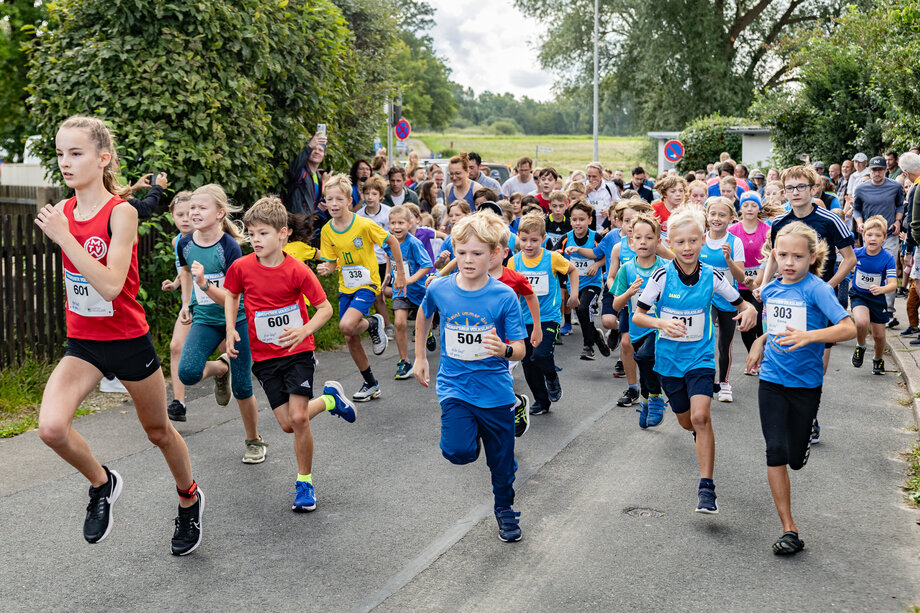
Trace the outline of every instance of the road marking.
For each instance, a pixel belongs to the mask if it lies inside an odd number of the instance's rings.
[[[406,564],[377,590],[350,609],[351,613],[364,613],[369,612],[404,587],[458,542],[479,523],[493,514],[493,499],[490,495],[487,500],[471,509],[467,514],[425,547],[420,554]],[[614,400],[580,422],[562,439],[553,446],[545,457],[534,466],[527,469],[519,469],[516,474],[515,484],[521,487],[538,471],[592,425],[615,407]]]

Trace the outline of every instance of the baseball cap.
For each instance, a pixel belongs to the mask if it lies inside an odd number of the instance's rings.
[[[765,175],[759,170],[754,170],[750,177],[753,179],[764,179]]]
[[[869,162],[868,167],[871,168],[879,168],[877,167],[886,168],[886,162],[884,158],[880,156],[874,156]]]
[[[755,191],[745,191],[741,196],[739,202],[739,207],[743,205],[746,201],[754,201],[757,203],[758,207],[762,208],[762,200],[759,194]]]
[[[853,161],[860,162],[867,162],[867,157],[865,153],[860,152],[856,154],[855,154],[853,158],[852,157]]]

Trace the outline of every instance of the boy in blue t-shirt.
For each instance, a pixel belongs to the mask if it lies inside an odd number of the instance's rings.
[[[389,230],[399,243],[407,285],[406,289],[388,288],[388,293],[392,291],[395,331],[395,338],[400,358],[396,369],[395,380],[407,380],[411,375],[412,364],[408,360],[408,348],[407,323],[409,311],[418,308],[425,295],[425,279],[433,267],[430,257],[423,243],[417,238],[408,233],[412,222],[412,214],[404,205],[390,208],[389,217]],[[391,269],[395,265],[391,248],[385,244],[383,249],[388,258],[385,276],[389,279],[396,278]]]
[[[635,326],[658,329],[655,350],[655,371],[660,375],[661,385],[681,426],[693,432],[700,471],[697,513],[718,513],[713,475],[715,442],[710,413],[715,371],[713,326],[711,313],[715,294],[720,295],[738,310],[739,328],[743,331],[754,327],[757,316],[756,309],[744,300],[722,273],[699,260],[704,239],[705,219],[703,212],[688,208],[669,217],[669,245],[676,258],[654,272],[648,280],[637,302],[632,322]],[[647,315],[653,305],[657,309],[657,317]]]
[[[801,221],[787,224],[777,235],[772,256],[782,274],[781,278],[767,283],[761,290],[765,333],[753,343],[745,365],[749,369],[756,368],[762,359],[758,394],[762,431],[765,437],[768,482],[785,533],[772,546],[776,555],[793,554],[805,548],[791,514],[791,495],[787,465],[794,470],[800,470],[809,459],[812,427],[817,417],[824,375],[823,353],[825,344],[842,342],[855,337],[856,328],[837,299],[834,290],[817,276],[822,269],[827,253],[826,243],[820,242],[816,232]]]
[[[525,330],[517,297],[512,289],[489,275],[490,265],[503,256],[500,242],[505,226],[499,217],[489,214],[478,214],[461,219],[451,232],[458,266],[458,273],[435,280],[428,288],[416,321],[415,378],[426,388],[429,384],[429,365],[424,344],[436,312],[440,314],[441,357],[437,377],[437,393],[442,409],[440,446],[444,457],[454,464],[467,464],[476,460],[483,448],[491,474],[495,512],[501,540],[507,542],[520,540],[519,513],[513,510],[514,490],[512,486],[517,466],[514,457],[515,426],[513,378],[507,364],[509,360],[521,360],[525,354]]]
[[[849,296],[856,327],[857,344],[852,357],[852,365],[858,368],[862,366],[866,349],[866,338],[870,325],[874,342],[873,374],[883,375],[885,371],[883,355],[886,344],[885,329],[889,319],[885,295],[897,290],[897,267],[893,256],[881,248],[887,236],[888,223],[883,216],[878,215],[870,218],[864,223],[863,238],[865,246],[854,250],[857,262],[851,277]]]

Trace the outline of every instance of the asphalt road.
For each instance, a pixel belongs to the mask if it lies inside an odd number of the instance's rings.
[[[90,547],[81,538],[87,483],[41,443],[35,432],[0,441],[0,502],[4,520],[0,529],[0,610],[47,611],[147,610],[486,611],[641,610],[730,611],[902,611],[920,598],[920,529],[917,510],[906,508],[899,490],[906,469],[898,454],[916,440],[910,411],[896,402],[906,395],[895,372],[880,378],[849,366],[850,343],[835,350],[821,408],[822,438],[806,468],[792,477],[794,513],[807,549],[793,558],[777,558],[769,548],[781,532],[766,482],[754,378],[742,376],[740,361],[732,369],[736,402],[712,407],[717,443],[716,478],[720,514],[706,517],[693,513],[698,472],[691,438],[669,413],[660,428],[640,431],[635,411],[614,406],[626,383],[611,376],[613,360],[580,361],[578,327],[558,350],[565,396],[549,415],[534,417],[530,432],[518,442],[517,510],[522,511],[523,541],[511,545],[498,541],[486,462],[458,468],[440,457],[439,410],[433,390],[391,379],[397,360],[395,345],[371,363],[383,383],[384,398],[361,406],[355,425],[324,414],[312,421],[317,445],[313,471],[319,509],[303,516],[290,511],[296,469],[290,437],[281,432],[267,408],[260,410],[261,430],[270,447],[264,465],[242,465],[243,431],[235,403],[221,409],[207,393],[190,403],[189,421],[179,426],[189,445],[196,477],[207,496],[203,544],[193,555],[178,559],[167,553],[175,509],[174,487],[161,455],[146,440],[129,405],[76,420],[99,458],[121,472],[126,486],[115,508],[116,526],[108,540]],[[345,352],[321,353],[317,382],[337,377],[351,393],[361,378]],[[735,356],[745,355],[743,345],[736,339]],[[526,387],[517,368],[516,389]]]

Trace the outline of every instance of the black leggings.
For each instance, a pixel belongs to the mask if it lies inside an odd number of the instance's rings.
[[[738,289],[742,298],[753,306],[754,306],[757,312],[757,321],[754,327],[746,331],[741,331],[741,337],[746,348],[749,352],[755,340],[763,334],[762,325],[762,319],[763,305],[760,301],[755,299],[751,290],[745,289]]]
[[[601,288],[594,286],[580,288],[578,297],[580,302],[576,310],[576,315],[583,334],[583,344],[587,347],[592,347],[597,340],[599,334],[590,318],[590,312],[591,306],[596,297],[601,294]]]
[[[718,378],[716,383],[727,383],[731,365],[732,351],[732,343],[735,331],[736,325],[734,318],[738,312],[730,311],[722,311],[713,307],[713,317],[717,318],[719,330],[718,335],[718,347],[719,351],[718,370]]]
[[[787,465],[794,470],[800,470],[806,463],[809,456],[812,424],[816,419],[820,402],[822,387],[812,388],[803,388],[787,387],[761,379],[759,383],[758,395],[761,424],[766,446],[767,466],[780,466]]]

